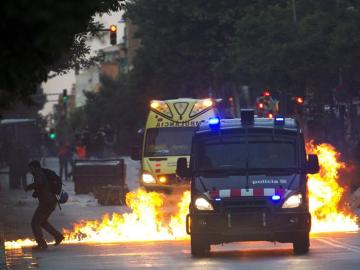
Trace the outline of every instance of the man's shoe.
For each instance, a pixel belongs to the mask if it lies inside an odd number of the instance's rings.
[[[38,246],[33,246],[32,249],[32,251],[43,251],[47,249],[48,248],[47,245],[36,245]]]
[[[55,238],[55,244],[54,245],[56,246],[60,244],[64,239],[64,236],[63,235],[59,236],[61,237]]]

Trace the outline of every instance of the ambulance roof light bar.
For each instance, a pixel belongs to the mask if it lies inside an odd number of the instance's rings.
[[[156,100],[152,100],[150,103],[150,107],[154,109],[158,109],[161,105],[161,102]]]
[[[253,125],[254,123],[254,110],[252,109],[242,109],[241,112],[241,121],[242,125]]]

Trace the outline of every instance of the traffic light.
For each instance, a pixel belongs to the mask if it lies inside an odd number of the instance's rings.
[[[294,98],[296,104],[299,105],[303,105],[304,103],[304,99],[302,97],[298,96]]]
[[[295,115],[298,115],[296,116],[301,117],[303,115],[304,105],[304,98],[300,96],[295,96],[294,98],[293,96],[294,104],[294,111]]]
[[[271,96],[271,92],[267,89],[265,89],[263,93],[263,96],[266,97],[270,97]]]
[[[258,104],[258,109],[260,109],[260,110],[264,109],[264,103],[260,102]]]
[[[110,44],[112,45],[116,45],[117,43],[117,26],[115,25],[111,25],[109,30],[110,32]]]
[[[63,89],[63,91],[62,98],[64,103],[68,103],[67,102],[69,98],[67,93],[67,89]]]
[[[51,140],[55,140],[56,138],[56,134],[54,129],[50,129],[49,136],[49,137]]]

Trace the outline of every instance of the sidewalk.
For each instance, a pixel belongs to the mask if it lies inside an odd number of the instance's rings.
[[[3,225],[1,221],[0,223],[0,269],[6,269],[5,253],[4,244],[4,236]]]
[[[0,221],[0,269],[7,269],[6,265],[5,254],[4,241],[5,243],[4,228],[3,222],[1,219]],[[1,173],[4,173],[4,168],[1,168],[0,166],[0,194],[3,190],[3,184],[1,180]],[[1,211],[0,213],[1,215]]]

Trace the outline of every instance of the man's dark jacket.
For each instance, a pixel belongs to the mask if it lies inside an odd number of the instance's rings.
[[[34,190],[34,192],[33,196],[38,198],[40,205],[47,206],[53,206],[57,203],[57,199],[55,195],[51,190],[50,182],[47,177],[47,175],[51,174],[52,171],[47,169],[42,168],[41,170],[37,172],[34,176],[34,183],[28,185],[27,189],[30,190]]]

